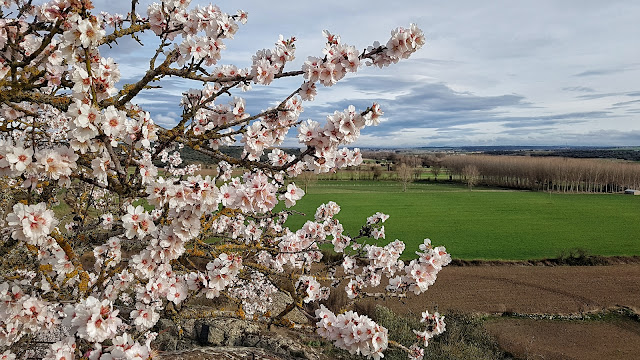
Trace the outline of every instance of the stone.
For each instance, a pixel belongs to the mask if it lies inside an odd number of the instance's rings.
[[[271,313],[275,316],[285,309],[287,305],[293,301],[290,295],[282,292],[277,292],[276,294],[272,295],[273,303],[270,309]],[[306,316],[301,312],[297,309],[294,309],[286,315],[285,318],[295,323],[302,324],[307,324],[308,320]]]
[[[242,344],[245,337],[252,334],[258,334],[260,331],[260,326],[255,323],[243,320],[231,318],[212,318],[199,320],[195,322],[194,331],[197,336],[196,340],[200,345],[217,346],[237,346]]]

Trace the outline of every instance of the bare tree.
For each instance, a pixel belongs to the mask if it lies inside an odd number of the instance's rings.
[[[314,172],[310,171],[303,171],[296,179],[301,180],[304,186],[304,192],[308,194],[308,185],[310,185],[316,182],[317,180],[317,176]]]
[[[418,181],[421,179],[423,171],[421,167],[415,167],[417,168],[413,169],[413,173],[414,181]]]
[[[438,176],[440,173],[442,168],[442,164],[441,159],[437,158],[434,158],[437,160],[433,162],[431,166],[431,171],[434,176],[434,180],[437,181]]]
[[[407,187],[407,185],[412,179],[412,175],[413,171],[412,171],[411,167],[404,163],[403,163],[399,166],[398,167],[397,172],[398,180],[402,183],[403,187],[403,192],[405,192]]]
[[[480,174],[479,169],[474,165],[466,165],[462,170],[462,175],[470,190],[471,191],[473,186],[478,182]]]
[[[425,160],[426,164],[430,166],[431,170],[431,172],[434,176],[434,180],[437,181],[437,179],[442,170],[443,165],[442,164],[443,158],[440,154],[437,154],[433,155],[429,155]]]
[[[372,170],[373,172],[372,174],[373,180],[380,180],[381,174],[382,176],[383,170],[382,165],[381,165],[376,164],[372,166]]]

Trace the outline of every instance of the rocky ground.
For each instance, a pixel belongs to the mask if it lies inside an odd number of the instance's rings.
[[[438,280],[425,294],[401,302],[393,301],[374,303],[386,306],[399,314],[416,314],[427,309],[436,309],[442,313],[453,312],[471,313],[484,318],[484,328],[495,338],[502,349],[519,359],[637,359],[640,352],[640,287],[640,263],[599,266],[583,266],[513,265],[449,266],[440,273]],[[272,333],[252,327],[243,328],[237,320],[208,323],[209,331],[207,339],[200,339],[203,344],[222,346],[190,351],[165,352],[165,358],[192,359],[329,359],[322,352],[323,348],[307,346],[317,339],[305,338],[304,333],[280,329]],[[197,339],[202,331],[203,323],[195,324],[193,337]]]

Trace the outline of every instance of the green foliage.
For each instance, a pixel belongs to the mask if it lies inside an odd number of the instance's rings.
[[[553,194],[538,192],[491,190],[482,189],[470,192],[462,185],[426,183],[410,183],[405,193],[397,183],[373,181],[320,181],[310,187],[309,192],[293,209],[307,214],[307,216],[291,216],[287,224],[293,228],[300,227],[307,219],[312,219],[316,208],[328,199],[336,201],[344,210],[336,217],[344,224],[348,233],[355,235],[366,220],[366,216],[380,210],[392,216],[385,224],[387,239],[383,243],[399,239],[407,243],[406,258],[412,258],[425,237],[431,238],[434,244],[445,245],[454,258],[465,259],[492,259],[516,260],[554,258],[570,249],[582,248],[590,254],[606,256],[621,255],[640,255],[640,244],[637,240],[637,235],[640,231],[640,197],[611,194]]]

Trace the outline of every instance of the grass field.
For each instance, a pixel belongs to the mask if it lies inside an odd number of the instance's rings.
[[[287,223],[292,229],[296,229],[313,216],[316,207],[333,199],[343,209],[337,217],[349,233],[355,234],[368,216],[378,211],[391,215],[385,224],[387,242],[399,239],[407,244],[405,258],[415,257],[414,252],[425,237],[430,238],[435,245],[444,245],[455,259],[509,259],[513,260],[557,257],[563,251],[580,248],[596,255],[640,255],[640,197],[614,194],[566,194],[520,191],[476,189],[471,191],[460,185],[420,183],[411,184],[406,192],[401,192],[401,184],[394,182],[350,181],[320,181],[309,186],[308,193],[293,209],[307,214],[307,216],[291,216]]]

